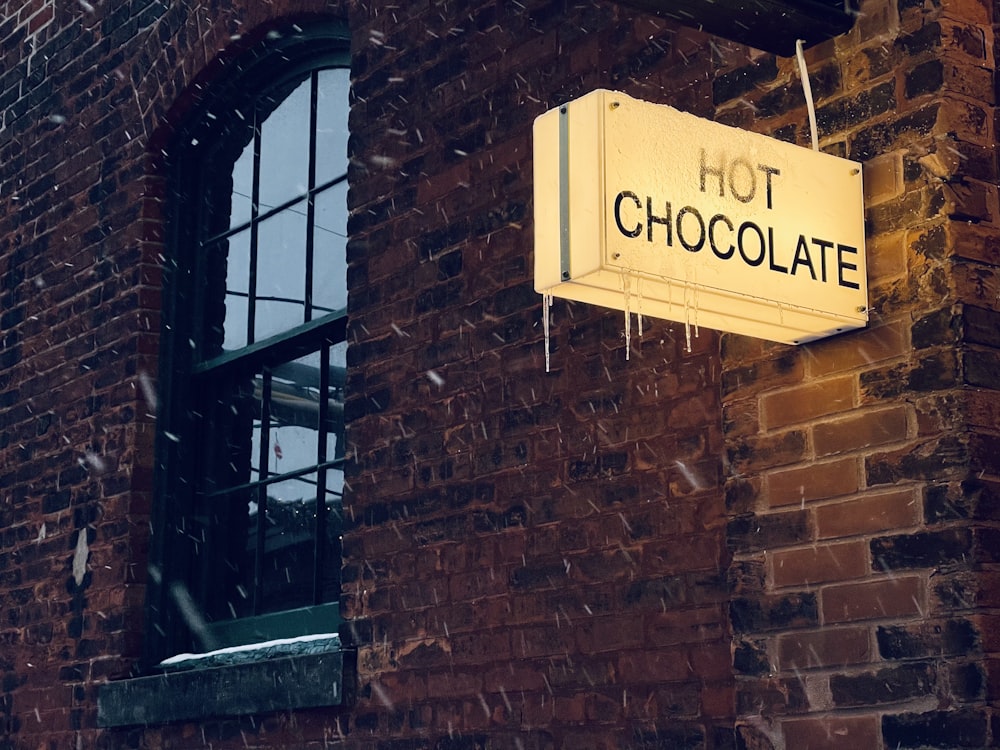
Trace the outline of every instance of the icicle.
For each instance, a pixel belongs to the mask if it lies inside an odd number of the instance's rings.
[[[816,115],[808,72],[804,56],[803,40],[800,39],[796,41],[796,55],[800,72],[800,76],[807,106],[811,134],[812,150],[819,151]]]
[[[699,309],[699,299],[697,291],[697,288],[693,289],[694,305],[693,315],[694,333],[695,338],[699,338],[700,336],[698,317]]]
[[[684,308],[685,330],[686,351],[690,354],[692,350],[691,341],[691,313],[689,299],[689,287],[685,284],[684,293]]]
[[[624,329],[626,349],[626,361],[630,360],[631,321],[630,320],[631,313],[630,284],[630,279],[628,274],[623,274],[622,277],[624,300]]]
[[[552,301],[552,295],[549,293],[543,293],[543,326],[544,338],[545,360],[545,373],[550,372],[550,313]]]
[[[643,299],[642,294],[642,281],[641,277],[637,279],[636,289],[637,305],[638,331],[640,339],[643,335],[643,326],[642,303]]]

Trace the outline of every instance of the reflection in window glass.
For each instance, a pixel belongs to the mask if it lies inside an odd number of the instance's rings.
[[[263,551],[260,557],[259,614],[293,608],[311,600],[313,589],[316,517],[315,474],[273,484],[268,487],[263,538]],[[254,535],[256,524],[251,524],[247,550],[248,556],[256,556],[260,536]],[[253,518],[260,523],[259,511]]]
[[[306,232],[307,221],[303,201],[259,224],[257,256],[254,328],[254,340],[258,341],[268,336],[291,329],[305,322]]]
[[[337,68],[319,72],[319,88],[317,100],[317,123],[316,184],[321,185],[347,172],[348,160],[348,109],[344,104],[348,99],[350,83],[349,72],[346,68]]]
[[[311,89],[310,80],[306,78],[267,118],[261,127],[260,164],[260,214],[295,197],[305,194],[308,186],[310,103]]]
[[[203,554],[217,558],[216,564],[232,573],[217,583],[225,590],[225,606],[219,601],[208,610],[212,620],[251,616],[325,601],[338,576],[341,500],[343,492],[343,417],[346,341],[320,345],[318,350],[292,360],[262,366],[249,375],[223,382],[211,403],[213,424],[226,427],[230,436],[247,435],[246,442],[231,442],[223,448],[230,461],[223,466],[213,459],[205,485],[212,510],[205,535],[208,543]],[[245,542],[234,546],[229,537],[236,532]],[[317,552],[317,534],[324,538]],[[316,508],[324,509],[318,521]],[[264,527],[258,524],[263,513]]]
[[[221,245],[226,249],[225,308],[223,349],[230,351],[243,347],[248,343],[247,338],[249,314],[248,303],[250,287],[250,246],[251,234],[250,230],[244,230],[222,241]]]
[[[313,272],[313,305],[318,314],[344,309],[347,305],[346,272],[347,196],[347,185],[346,181],[333,186],[316,197],[315,204]]]
[[[330,347],[330,361],[329,365],[330,391],[328,400],[327,429],[329,436],[327,447],[326,460],[343,459],[345,455],[345,447],[343,439],[345,426],[344,417],[344,401],[347,370],[346,363],[347,341],[342,341]],[[335,488],[338,493],[342,492],[343,484],[343,473],[341,468],[337,479],[338,483]]]
[[[233,181],[231,209],[229,227],[233,228],[245,224],[251,220],[252,193],[253,185],[254,144],[252,140],[245,148],[233,168]]]

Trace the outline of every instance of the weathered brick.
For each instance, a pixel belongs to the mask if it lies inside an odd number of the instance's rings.
[[[871,636],[868,628],[847,627],[810,632],[796,632],[781,636],[778,640],[778,667],[786,671],[822,667],[832,667],[841,668],[847,665],[868,663],[872,660]]]
[[[852,494],[859,490],[858,461],[853,458],[844,458],[833,461],[769,473],[766,477],[765,492],[769,507],[773,508],[806,503],[811,501]]]
[[[830,688],[834,703],[838,707],[870,706],[879,704],[900,702],[932,693],[938,684],[937,674],[933,665],[928,662],[914,662],[881,669],[875,672],[852,675],[831,675],[830,680]]]
[[[813,376],[821,376],[865,366],[884,360],[901,356],[908,351],[909,341],[906,329],[900,324],[893,323],[871,328],[863,334],[849,337],[840,337],[807,345],[809,355],[806,359],[809,374]]]
[[[798,510],[794,511],[756,515],[752,514],[740,515],[730,520],[727,529],[727,546],[737,553],[745,553],[802,543],[811,539],[811,525],[807,511]]]
[[[881,537],[871,541],[871,552],[875,568],[887,570],[920,568],[971,562],[974,557],[972,547],[972,533],[970,529],[962,528],[950,528],[937,531],[903,535],[894,537]]]
[[[921,512],[920,505],[913,490],[900,490],[889,493],[863,496],[859,498],[820,506],[815,511],[818,537],[824,539],[874,533],[893,529],[910,527],[916,524],[920,518]]]
[[[823,718],[794,719],[783,722],[782,727],[783,735],[788,748],[809,748],[813,750],[837,750],[847,744],[858,747],[878,747],[880,739],[879,727],[875,716],[848,717],[834,716]]]
[[[794,593],[781,596],[760,597],[752,599],[746,598],[734,599],[730,605],[730,616],[734,630],[739,633],[759,632],[766,630],[785,629],[808,626],[818,624],[819,616],[816,595],[811,593]]]
[[[772,80],[777,76],[777,70],[774,59],[765,57],[753,64],[742,67],[721,76],[713,82],[713,102],[717,104],[728,101],[749,92],[758,84]]]
[[[728,457],[730,465],[738,472],[758,471],[762,468],[766,468],[797,463],[807,457],[807,435],[803,430],[793,429],[787,431],[732,440],[728,447]]]
[[[895,617],[918,614],[924,610],[922,586],[920,578],[911,576],[866,582],[831,586],[824,588],[822,592],[822,611],[824,622],[830,623],[847,622]]]
[[[852,580],[863,577],[869,571],[868,550],[864,542],[858,541],[841,544],[830,544],[820,547],[790,550],[776,551],[769,555],[773,582],[776,587],[797,586],[832,581]]]
[[[969,448],[954,436],[947,436],[936,440],[919,443],[895,451],[872,455],[865,460],[866,483],[870,486],[897,482],[902,479],[926,479],[932,476],[942,478],[958,471],[969,464]]]
[[[814,426],[813,431],[814,447],[818,457],[867,448],[904,440],[907,436],[908,428],[906,407],[896,406],[887,409],[871,411],[840,420],[823,422]]]
[[[854,405],[855,393],[855,380],[849,376],[812,383],[777,392],[764,394],[761,398],[762,410],[766,429],[774,429],[841,411],[846,411]]]
[[[952,656],[972,653],[980,644],[979,632],[974,623],[963,619],[953,619],[942,622],[929,622],[911,626],[879,626],[876,631],[879,653],[884,659],[901,659],[922,658],[943,655]]]
[[[960,709],[949,711],[935,711],[923,713],[886,714],[882,720],[882,734],[884,742],[890,747],[944,747],[976,748],[985,746],[987,738],[987,718],[984,713],[971,709]]]

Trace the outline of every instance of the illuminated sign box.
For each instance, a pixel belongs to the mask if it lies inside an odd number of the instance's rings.
[[[787,343],[802,343],[866,325],[868,317],[861,166],[857,163],[716,123],[616,92],[598,90],[538,117],[534,125],[535,289],[545,295],[588,302],[619,310]]]

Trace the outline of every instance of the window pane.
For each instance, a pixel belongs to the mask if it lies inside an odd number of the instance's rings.
[[[248,222],[251,218],[251,208],[253,181],[253,141],[246,147],[233,167],[233,189],[229,227],[234,227]]]
[[[270,418],[273,461],[270,473],[281,474],[316,465],[318,461],[319,443],[319,353],[274,368],[271,383]]]
[[[296,88],[263,123],[261,129],[260,178],[260,212],[262,213],[306,192],[308,179],[310,104],[310,83],[308,78]]]
[[[342,509],[343,471],[339,469],[326,469],[325,490],[326,523],[321,574],[320,597],[321,602],[338,602],[340,585],[340,573],[342,553],[341,540],[343,525]]]
[[[303,201],[259,224],[257,257],[255,325],[254,330],[254,341],[291,329],[305,322],[305,309],[306,205]]]
[[[250,230],[245,230],[221,242],[226,253],[226,286],[223,328],[224,332],[223,349],[230,351],[247,345],[249,284],[250,274]],[[212,327],[217,326],[217,322],[209,320],[208,325]]]
[[[347,308],[346,272],[347,194],[347,182],[342,182],[316,196],[315,203],[313,274],[313,306],[317,317],[324,313]]]
[[[346,377],[346,356],[347,344],[345,340],[332,346],[330,352],[330,391],[328,403],[328,430],[326,460],[333,460],[337,458],[344,458],[345,453],[344,438],[344,392]],[[341,471],[339,482],[338,492],[342,491],[343,476]]]
[[[348,152],[348,124],[350,75],[347,67],[320,71],[317,108],[317,165],[316,184],[320,185],[347,172]]]
[[[313,576],[315,553],[315,512],[316,474],[274,484],[267,487],[267,503],[265,537],[261,573],[262,599],[258,607],[259,613],[285,610],[310,604],[313,598]],[[256,547],[256,539],[251,544]]]

